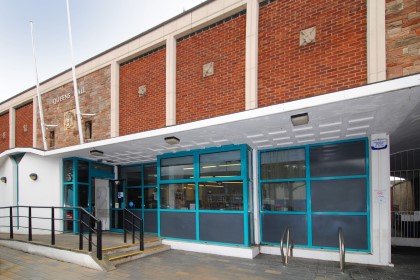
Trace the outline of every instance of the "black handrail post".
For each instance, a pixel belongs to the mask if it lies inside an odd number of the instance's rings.
[[[93,251],[92,250],[92,235],[91,220],[91,216],[88,217],[89,219],[88,227],[89,231],[89,252]]]
[[[29,226],[28,228],[29,232],[29,238],[28,236],[29,241],[32,241],[32,213],[30,205],[28,208],[28,212]]]
[[[132,214],[131,224],[132,230],[133,231],[132,234],[132,244],[136,243],[135,242],[135,226],[134,215]]]
[[[124,243],[127,243],[126,228],[126,209],[124,209],[123,212],[123,227]]]
[[[13,207],[10,207],[10,220],[9,224],[10,228],[10,239],[13,239]]]
[[[82,215],[82,211],[79,210],[79,216],[78,214],[79,220],[79,250],[83,250],[83,230]]]
[[[51,209],[51,245],[55,245],[55,210],[53,206]]]
[[[144,238],[143,219],[140,219],[140,251],[144,251]]]
[[[102,260],[102,224],[101,220],[98,220],[97,223],[97,256],[98,260]]]

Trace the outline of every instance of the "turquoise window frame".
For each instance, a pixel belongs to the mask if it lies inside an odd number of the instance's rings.
[[[88,201],[89,207],[85,209],[90,213],[92,213],[92,178],[110,179],[114,179],[114,169],[112,165],[105,164],[101,163],[101,164],[106,165],[112,167],[112,172],[106,172],[97,170],[91,167],[94,161],[82,158],[73,157],[69,158],[64,158],[62,161],[62,205],[64,206],[65,201],[64,198],[64,192],[65,186],[69,185],[73,186],[73,207],[77,207],[79,203],[78,192],[79,185],[88,186]],[[88,182],[78,182],[78,161],[83,161],[88,163]],[[66,182],[64,176],[64,161],[72,161],[73,169],[72,177],[72,181]],[[78,233],[79,229],[78,227],[78,223],[75,221],[73,223],[73,233]],[[78,210],[73,210],[73,218],[75,220],[77,220],[79,215]],[[66,215],[66,211],[71,210],[70,208],[66,209],[66,207],[63,212],[63,220]],[[63,224],[63,233],[65,228],[65,221]],[[65,233],[71,233],[66,231]]]
[[[244,144],[240,145],[230,145],[219,147],[214,147],[190,151],[186,151],[168,154],[159,155],[157,159],[158,192],[158,236],[163,237],[161,234],[161,219],[160,217],[162,212],[195,213],[196,228],[195,229],[195,240],[169,237],[164,238],[175,240],[185,240],[193,242],[234,246],[250,247],[249,220],[249,203],[248,198],[250,178],[248,178],[248,167],[249,147]],[[215,182],[220,181],[241,181],[243,185],[243,210],[201,210],[199,203],[199,184],[205,182]],[[243,218],[244,230],[243,234],[244,240],[243,244],[217,242],[200,239],[200,220],[199,218],[201,213],[224,214],[242,214]],[[230,151],[234,151],[239,149],[240,153],[241,175],[221,178],[200,178],[200,155]],[[191,183],[195,184],[195,199],[196,205],[195,210],[175,209],[161,209],[160,200],[160,193],[161,185],[166,184],[179,184],[182,183]],[[184,156],[193,156],[193,160],[194,174],[193,178],[188,179],[166,180],[161,180],[160,165],[162,159],[181,157]]]
[[[158,169],[157,162],[146,162],[148,163],[135,164],[125,165],[121,166],[121,169],[125,167],[139,167],[139,171],[141,174],[141,185],[137,186],[132,186],[128,187],[126,181],[122,177],[120,173],[119,175],[120,179],[125,181],[124,182],[124,191],[126,194],[124,198],[124,202],[126,206],[127,209],[135,211],[141,211],[141,217],[145,222],[145,212],[156,212],[158,217],[158,208],[154,209],[149,209],[145,208],[145,198],[144,194],[145,194],[144,190],[147,188],[147,189],[152,188],[158,189],[157,179],[155,185],[146,185],[145,182],[145,166],[154,165],[156,165],[157,171],[158,172]],[[141,189],[142,201],[142,203],[141,208],[129,208],[127,199],[128,197],[128,189]],[[146,232],[145,233],[155,234],[158,232]],[[159,203],[157,203],[157,207],[159,207]],[[156,175],[159,176],[158,174]]]
[[[321,249],[334,250],[338,250],[338,247],[313,246],[312,241],[312,215],[352,216],[366,216],[367,226],[367,249],[350,249],[346,248],[347,251],[362,252],[371,252],[371,246],[370,201],[370,167],[369,162],[370,158],[369,151],[369,143],[368,138],[359,138],[355,139],[345,140],[338,141],[296,146],[263,150],[258,151],[258,187],[260,214],[261,226],[264,214],[277,215],[306,215],[307,219],[307,245],[295,245],[296,247],[305,248]],[[366,212],[312,212],[311,197],[311,181],[330,180],[343,180],[345,179],[366,179]],[[364,141],[365,149],[365,174],[349,176],[312,177],[310,175],[310,147],[323,146],[333,144],[340,144],[358,141]],[[296,181],[306,181],[306,211],[295,212],[279,211],[267,211],[262,209],[262,183],[269,183],[293,182]],[[283,150],[299,149],[300,148],[305,148],[306,178],[300,178],[278,179],[262,180],[261,177],[261,154],[267,152]],[[262,240],[263,236],[263,226],[260,227],[261,244],[274,245],[279,245],[279,243],[267,242]]]

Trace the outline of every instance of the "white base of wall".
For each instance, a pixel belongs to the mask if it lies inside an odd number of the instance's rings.
[[[259,254],[259,247],[252,247],[248,248],[227,246],[218,245],[197,243],[180,241],[170,240],[165,239],[161,242],[166,245],[170,245],[171,249],[187,251],[219,255],[233,257],[237,257],[241,258],[252,259]]]
[[[392,245],[399,246],[420,247],[420,238],[404,238],[392,237],[391,242]]]
[[[300,258],[313,259],[329,261],[336,261],[339,266],[339,255],[338,251],[319,250],[313,249],[298,249],[294,248],[293,251],[293,256]],[[348,250],[345,254],[345,261],[349,263],[367,264],[374,265],[388,266],[393,267],[394,265],[390,263],[386,264],[380,263],[371,253],[366,253],[348,252]],[[260,253],[265,254],[280,255],[280,250],[279,246],[260,246]]]
[[[31,244],[24,242],[4,240],[0,240],[0,245],[32,254],[44,256],[49,258],[71,263],[97,270],[104,271],[104,269],[98,264],[93,259],[90,255],[82,253],[78,253],[73,251],[62,250],[50,247],[42,246]]]

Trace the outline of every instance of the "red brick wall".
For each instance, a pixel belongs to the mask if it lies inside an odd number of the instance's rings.
[[[77,81],[79,89],[83,88],[85,92],[79,95],[79,102],[81,113],[92,113],[96,116],[84,116],[82,120],[82,126],[84,129],[84,121],[92,120],[92,139],[84,142],[101,140],[110,138],[110,100],[111,96],[110,85],[111,76],[110,65],[78,79]],[[75,110],[75,99],[73,93],[73,82],[68,83],[42,95],[43,110],[45,124],[58,125],[54,128],[48,128],[45,133],[48,140],[51,130],[53,129],[55,133],[55,146],[51,147],[47,140],[49,148],[59,148],[75,145],[79,144],[79,135],[76,117],[74,113],[74,120],[73,125],[70,129],[66,129],[64,116],[67,111]],[[43,148],[41,127],[38,114],[37,148]],[[61,97],[62,101],[56,102]]]
[[[15,147],[33,147],[33,103],[30,103],[16,109],[15,114]]]
[[[237,112],[245,110],[245,48],[246,26],[246,15],[242,15],[238,17],[188,38],[177,43],[176,92],[176,119],[178,124],[204,119]],[[203,65],[214,61],[214,75],[203,78]]]
[[[412,74],[420,73],[420,0],[386,0],[386,28],[387,68],[387,79],[399,77]]]
[[[262,107],[323,94],[367,84],[366,37],[366,0],[343,0],[339,1],[321,0],[312,1],[302,0],[278,0],[261,7],[259,22],[259,47],[258,106]],[[305,30],[316,25],[316,42],[302,47],[299,46],[300,31]]]
[[[165,127],[166,123],[166,49],[164,48],[140,57],[126,64],[120,65],[119,98],[120,113],[119,122],[119,131],[120,135],[124,135]],[[139,96],[139,87],[144,85],[146,86],[146,96]]]
[[[0,153],[5,151],[9,149],[9,113],[5,113],[7,114],[0,115]],[[3,138],[3,135],[5,135],[5,138]]]

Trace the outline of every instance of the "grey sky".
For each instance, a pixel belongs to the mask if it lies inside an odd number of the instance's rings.
[[[5,100],[35,85],[35,78],[32,51],[30,27],[30,21],[34,22],[34,30],[39,81],[41,82],[71,67],[71,62],[67,23],[66,0],[0,0],[0,79],[1,83],[0,92],[0,102]],[[73,46],[76,64],[81,62],[122,42],[174,16],[199,4],[205,0],[158,0],[154,1],[140,0],[70,0],[71,23]]]

